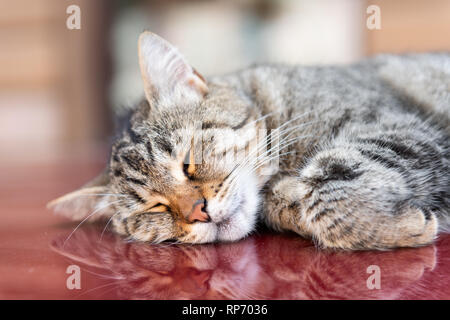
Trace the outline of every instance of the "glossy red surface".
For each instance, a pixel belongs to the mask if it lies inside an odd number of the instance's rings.
[[[240,242],[228,244],[190,245],[129,243],[107,231],[102,235],[104,225],[84,225],[69,236],[77,224],[68,222],[55,216],[45,209],[45,202],[75,188],[96,174],[101,167],[100,163],[72,162],[72,163],[45,165],[23,168],[4,168],[0,172],[1,221],[0,228],[0,299],[259,299],[450,299],[450,235],[441,236],[435,245],[421,248],[378,252],[328,252],[316,250],[310,242],[291,234],[274,234],[262,231]],[[69,275],[65,272],[70,265],[78,265],[81,269],[81,289],[69,290],[65,284]],[[371,274],[367,274],[367,268],[374,265],[380,268],[380,289],[368,289],[367,280]]]

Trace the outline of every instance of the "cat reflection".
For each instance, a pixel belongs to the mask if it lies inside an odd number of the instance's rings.
[[[112,234],[106,234],[101,237],[101,232],[94,226],[78,229],[66,243],[67,234],[54,240],[51,246],[56,252],[90,268],[101,270],[110,274],[105,281],[114,284],[113,288],[119,298],[134,299],[390,299],[401,298],[405,291],[423,290],[423,283],[424,274],[436,266],[436,249],[432,246],[383,252],[331,252],[319,251],[307,241],[287,235],[276,235],[270,234],[254,236],[236,243],[197,245],[126,243],[119,237]],[[371,274],[367,273],[367,268],[372,265],[379,266],[381,275],[381,289],[368,289],[367,280]]]
[[[217,245],[210,244],[201,246],[167,244],[152,245],[140,243],[126,243],[119,237],[112,234],[106,234],[101,238],[101,233],[93,225],[77,230],[65,244],[66,235],[54,240],[51,245],[53,250],[75,261],[97,269],[103,269],[113,276],[108,279],[115,278],[120,297],[130,299],[261,299],[265,297],[258,294],[262,287],[260,281],[264,274],[260,266],[254,239],[249,238],[241,242]]]

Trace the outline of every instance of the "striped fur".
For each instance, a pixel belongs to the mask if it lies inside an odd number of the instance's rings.
[[[252,232],[258,219],[277,230],[291,230],[312,239],[321,247],[351,249],[382,249],[430,244],[440,230],[448,229],[450,210],[450,126],[450,56],[446,54],[430,54],[399,56],[379,56],[354,65],[309,67],[270,65],[255,66],[238,72],[205,80],[165,41],[149,32],[140,37],[141,47],[140,57],[147,100],[134,108],[125,128],[121,130],[112,148],[110,163],[106,171],[105,192],[123,196],[107,210],[101,210],[103,216],[109,217],[116,231],[136,240],[159,242],[170,239],[182,242],[198,243],[237,240]],[[211,221],[190,223],[186,217],[197,199],[204,199]],[[250,160],[248,151],[251,145],[259,146],[262,137],[265,147],[277,152],[273,159],[278,160],[275,167],[269,160],[273,153],[257,153],[258,158]],[[87,206],[85,216],[93,209],[117,199],[111,196],[97,196],[97,206]],[[242,151],[247,156],[237,161],[223,161],[223,155],[232,150],[233,155]],[[164,211],[152,212],[155,204]]]

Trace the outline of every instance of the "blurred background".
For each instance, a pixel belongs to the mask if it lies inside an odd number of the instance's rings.
[[[45,210],[45,204],[50,200],[75,189],[96,175],[104,167],[114,124],[114,115],[131,106],[143,96],[137,57],[137,38],[145,28],[157,33],[178,47],[192,65],[205,76],[232,71],[256,62],[275,62],[309,64],[349,63],[380,52],[416,52],[441,50],[450,51],[450,0],[157,0],[0,0],[0,297],[54,297],[56,292],[72,297],[65,287],[67,263],[49,251],[48,244],[63,225],[68,231],[75,227]],[[369,15],[366,11],[371,4],[381,8],[381,29],[369,30],[366,24]],[[68,29],[66,23],[70,15],[66,11],[70,5],[78,5],[81,11],[81,29]]]
[[[205,76],[232,71],[257,62],[275,62],[309,64],[349,63],[380,52],[414,52],[443,50],[450,51],[450,0],[61,0],[0,0],[0,298],[11,297],[30,298],[55,296],[55,292],[72,297],[65,287],[67,263],[48,250],[48,245],[59,231],[73,229],[74,225],[50,213],[45,207],[48,201],[76,189],[99,173],[106,161],[114,125],[114,114],[119,113],[142,98],[143,92],[137,58],[137,38],[145,28],[157,33],[178,47],[192,65]],[[366,9],[371,5],[378,5],[381,11],[381,29],[369,30],[366,23],[369,16]],[[80,7],[81,29],[68,29],[67,21],[73,13],[65,12],[72,4]]]
[[[450,1],[442,0],[214,0],[0,0],[0,164],[40,163],[56,158],[62,160],[105,152],[113,126],[113,114],[133,104],[143,96],[137,57],[137,37],[142,30],[148,29],[167,39],[180,49],[194,67],[206,76],[235,70],[256,62],[276,62],[310,64],[347,63],[381,52],[400,52],[442,50],[450,50]],[[381,30],[370,30],[366,27],[367,7],[374,4],[381,8]],[[66,27],[67,7],[75,4],[81,8],[81,29],[70,30]]]

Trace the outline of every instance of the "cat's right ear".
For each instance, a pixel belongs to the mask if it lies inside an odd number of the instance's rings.
[[[88,183],[76,191],[71,192],[48,203],[46,207],[72,220],[80,221],[88,218],[91,221],[96,220],[99,218],[111,216],[114,212],[110,204],[118,199],[112,198],[109,186],[109,177],[106,170]]]
[[[208,89],[205,80],[196,70],[191,67],[177,49],[169,43],[157,35],[150,32],[144,32],[140,35],[138,47],[140,68],[144,84],[144,89],[146,97],[150,105],[156,105],[160,107],[175,105],[182,103],[194,103],[202,100]]]

